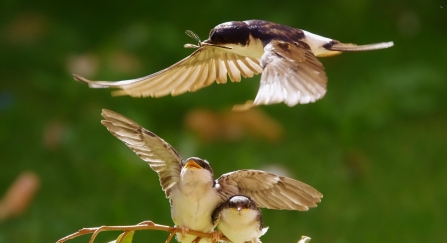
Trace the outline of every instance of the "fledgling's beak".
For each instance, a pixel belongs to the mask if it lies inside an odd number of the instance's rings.
[[[190,168],[203,169],[203,167],[202,167],[198,164],[192,160],[190,160],[185,164],[185,168]]]

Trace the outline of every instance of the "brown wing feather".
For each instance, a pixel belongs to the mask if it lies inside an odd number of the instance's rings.
[[[182,159],[174,148],[162,139],[153,133],[145,129],[133,121],[115,112],[103,108],[101,115],[106,119],[100,122],[115,136],[122,141],[138,155],[142,159],[148,163],[149,165],[159,176],[160,183],[168,198],[170,198],[170,194],[171,188],[177,184],[180,180],[180,172]]]
[[[254,200],[257,206],[272,209],[281,209],[307,211],[309,207],[316,207],[317,203],[321,201],[322,194],[312,187],[302,182],[286,177],[276,175],[272,173],[256,170],[240,170],[222,175],[216,182],[220,188],[219,192],[223,200],[225,200],[234,195],[241,194],[249,197]]]

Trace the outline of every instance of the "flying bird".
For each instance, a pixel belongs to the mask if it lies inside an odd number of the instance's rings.
[[[198,36],[191,31],[185,32],[198,41],[198,45],[186,44],[187,48],[199,48],[189,56],[167,68],[152,74],[139,78],[114,82],[104,81],[91,81],[74,73],[74,79],[87,83],[92,88],[116,88],[121,89],[113,92],[114,95],[129,95],[135,97],[158,97],[165,96],[170,94],[174,96],[187,92],[192,92],[210,85],[215,82],[222,84],[227,82],[227,75],[233,83],[241,81],[241,77],[250,78],[257,74],[261,74],[259,90],[254,101],[248,101],[245,105],[237,107],[242,109],[257,105],[266,105],[284,102],[289,106],[310,103],[322,98],[326,92],[327,77],[323,65],[316,57],[332,56],[343,52],[366,51],[388,48],[393,46],[393,42],[387,42],[364,45],[346,44],[299,29],[262,20],[250,20],[246,21],[233,21],[220,24],[212,29],[207,40],[201,42]]]
[[[321,200],[322,194],[307,184],[293,179],[258,170],[240,170],[224,174],[215,181],[212,168],[206,160],[195,157],[183,159],[174,148],[158,136],[142,127],[133,121],[115,112],[104,109],[101,115],[106,119],[101,122],[111,133],[126,144],[158,174],[161,186],[171,204],[171,216],[176,226],[182,228],[182,233],[177,233],[177,238],[183,243],[190,243],[197,237],[186,234],[188,230],[194,230],[209,233],[213,231],[212,212],[223,202],[235,195],[246,195],[254,201],[258,207],[283,210],[296,210],[305,211],[312,207],[316,207]]]
[[[241,195],[237,195],[230,198],[219,206],[213,213],[213,221],[220,231],[224,235],[233,243],[243,243],[245,242],[260,243],[262,242],[258,239],[268,231],[268,227],[264,228],[262,214],[255,202],[248,197]]]

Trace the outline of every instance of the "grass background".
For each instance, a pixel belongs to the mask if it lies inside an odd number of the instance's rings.
[[[229,171],[247,168],[260,169],[275,165],[287,171],[290,176],[310,184],[324,194],[323,202],[316,208],[304,213],[298,212],[263,210],[265,225],[270,226],[269,232],[262,238],[263,242],[296,242],[302,234],[312,237],[312,242],[447,242],[447,234],[447,1],[360,0],[354,1],[183,1],[175,3],[160,1],[141,1],[129,3],[122,1],[9,1],[0,2],[0,192],[4,193],[17,176],[24,171],[34,171],[41,179],[40,189],[29,209],[22,215],[0,222],[0,242],[53,242],[83,227],[135,224],[144,220],[171,225],[169,205],[160,188],[156,174],[100,124],[102,108],[114,110],[134,120],[165,139],[185,157],[194,155],[209,160],[217,176]],[[185,116],[198,107],[218,113],[228,111],[232,105],[254,98],[258,87],[259,76],[236,84],[214,85],[196,92],[173,97],[139,99],[127,97],[111,97],[109,90],[94,90],[72,80],[71,73],[80,70],[91,79],[115,80],[139,77],[162,69],[190,54],[192,50],[183,48],[183,44],[195,42],[183,33],[190,28],[204,40],[215,25],[228,20],[263,19],[303,29],[326,37],[361,44],[394,40],[395,46],[386,50],[363,53],[349,53],[321,60],[325,66],[329,81],[326,97],[314,104],[287,107],[282,104],[259,108],[281,124],[285,134],[279,142],[272,142],[250,135],[234,140],[203,141],[185,125]],[[135,235],[135,242],[163,242],[168,234],[160,232],[140,232]],[[117,234],[103,233],[97,242],[111,241]],[[83,237],[71,242],[87,242],[89,238]]]

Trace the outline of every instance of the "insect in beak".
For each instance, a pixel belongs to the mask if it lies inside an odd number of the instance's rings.
[[[198,45],[190,44],[189,43],[184,45],[184,48],[199,48],[203,46],[216,46],[216,47],[228,49],[233,49],[230,47],[216,45],[211,43],[203,42],[200,40],[199,36],[192,31],[190,30],[186,30],[185,33],[190,37],[194,39],[198,42]]]
[[[198,48],[202,47],[202,43],[200,39],[197,34],[196,35],[193,31],[189,30],[186,30],[185,33],[190,37],[194,39],[198,42],[198,45],[190,44],[186,44],[185,43],[184,48]]]

